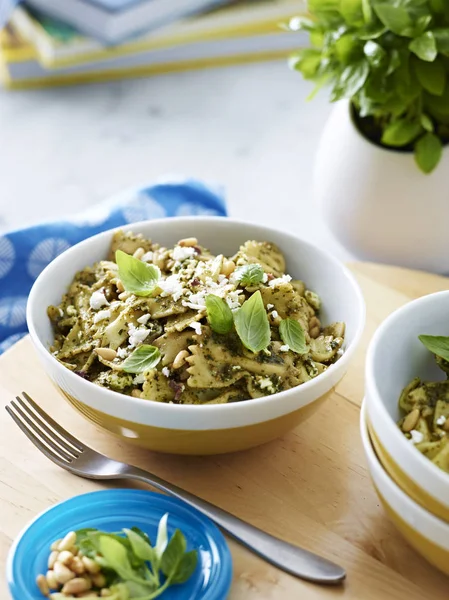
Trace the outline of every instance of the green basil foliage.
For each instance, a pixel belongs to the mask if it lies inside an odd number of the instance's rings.
[[[289,346],[289,349],[299,354],[306,354],[309,350],[305,340],[305,336],[304,331],[300,324],[296,320],[288,318],[281,321],[279,328],[280,336],[283,342]]]
[[[260,265],[256,263],[251,264],[246,265],[236,268],[234,274],[235,278],[244,286],[248,286],[257,284],[263,281],[264,271]]]
[[[193,574],[197,565],[197,550],[187,551],[187,542],[181,531],[176,530],[169,540],[167,526],[167,514],[160,520],[155,546],[153,547],[148,536],[138,528],[125,529],[118,533],[108,533],[93,529],[77,530],[77,543],[81,552],[98,562],[106,576],[111,594],[107,599],[114,600],[152,600],[160,596],[168,587],[185,583]]]
[[[232,311],[225,300],[213,294],[209,294],[205,300],[206,304],[207,318],[212,330],[217,333],[222,334],[228,334],[232,329],[234,324]]]
[[[449,362],[449,337],[442,336],[420,335],[419,339],[428,350],[435,355]]]
[[[310,47],[300,50],[291,57],[290,64],[306,78],[316,83],[316,90],[327,84],[331,89],[331,100],[349,99],[355,112],[357,125],[366,137],[387,147],[414,149],[416,163],[423,173],[432,173],[441,159],[443,144],[449,140],[449,2],[445,0],[308,0],[310,17],[296,17],[290,21],[289,30],[306,30],[310,37]]]
[[[147,371],[155,367],[161,359],[161,354],[159,349],[155,346],[142,344],[131,355],[126,358],[122,365],[123,370],[128,373],[137,374]]]
[[[120,250],[116,250],[116,262],[118,266],[118,271],[119,277],[126,291],[130,292],[138,296],[148,296],[153,293],[161,276],[160,270],[157,266],[147,264]]]
[[[260,291],[257,291],[250,296],[234,314],[234,322],[237,333],[244,346],[255,353],[265,349],[269,345],[271,335],[269,322]]]

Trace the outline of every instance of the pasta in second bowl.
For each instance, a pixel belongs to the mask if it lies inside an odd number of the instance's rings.
[[[365,306],[356,282],[342,265],[316,248],[296,238],[271,229],[225,219],[205,217],[161,220],[137,224],[90,238],[57,258],[39,277],[31,293],[28,311],[30,334],[49,375],[77,409],[94,422],[121,437],[147,448],[174,453],[209,454],[243,449],[274,439],[309,415],[343,375],[363,330]]]

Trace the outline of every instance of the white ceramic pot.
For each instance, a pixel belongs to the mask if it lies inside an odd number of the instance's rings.
[[[348,101],[341,101],[335,106],[322,135],[315,166],[315,194],[325,221],[332,232],[342,245],[360,259],[392,264],[442,273],[449,273],[449,149],[445,148],[441,162],[431,175],[425,175],[418,169],[412,154],[383,148],[371,143],[359,133],[352,120]]]

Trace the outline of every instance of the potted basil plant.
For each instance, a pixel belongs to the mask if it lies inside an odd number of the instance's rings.
[[[330,87],[330,100],[337,103],[324,129],[315,165],[315,193],[328,226],[343,246],[362,259],[391,263],[438,272],[449,272],[449,152],[445,146],[449,139],[449,0],[308,0],[308,16],[293,18],[288,26],[292,30],[307,30],[311,44],[291,57],[291,66],[316,84],[313,94],[323,86]]]

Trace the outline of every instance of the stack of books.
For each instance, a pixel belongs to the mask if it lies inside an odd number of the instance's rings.
[[[303,35],[281,28],[290,18],[305,11],[305,0],[52,0],[29,0],[14,9],[8,24],[0,34],[0,80],[6,87],[27,87],[91,82],[232,64],[240,62],[284,58],[304,43]]]

